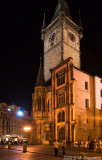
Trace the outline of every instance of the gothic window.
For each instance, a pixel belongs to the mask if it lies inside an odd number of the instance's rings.
[[[60,94],[58,94],[58,99],[57,108],[63,107],[65,104],[65,92],[64,92]]]
[[[73,64],[70,64],[70,68],[71,76],[71,80],[73,80]]]
[[[38,111],[41,111],[41,97],[39,97],[38,100]]]
[[[61,122],[61,112],[59,112],[57,116],[57,121],[58,123]]]
[[[57,86],[59,86],[65,83],[65,72],[63,72],[57,75]]]
[[[34,101],[34,106],[36,112],[36,98]]]
[[[48,109],[48,113],[49,111],[49,99],[48,101],[48,105],[47,103]]]
[[[59,112],[57,116],[57,122],[59,123],[60,122],[64,122],[65,120],[65,112],[63,111],[64,112]]]
[[[102,90],[100,90],[100,95],[102,98]]]
[[[88,82],[85,82],[85,89],[88,90]]]
[[[86,108],[89,108],[89,99],[86,99],[85,102]]]
[[[73,108],[71,111],[71,119],[73,122]]]
[[[65,120],[65,112],[63,110],[62,115],[62,122],[66,121]]]
[[[43,112],[45,112],[45,98],[43,98]]]
[[[73,104],[73,84],[70,84],[70,88],[71,96],[71,104]]]
[[[101,112],[102,110],[102,103],[101,105]]]

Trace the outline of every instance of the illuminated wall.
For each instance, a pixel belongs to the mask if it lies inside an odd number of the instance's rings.
[[[95,75],[94,80],[95,94],[95,106],[97,109],[101,109],[102,99],[101,95],[102,85],[101,78],[100,78],[96,76]]]

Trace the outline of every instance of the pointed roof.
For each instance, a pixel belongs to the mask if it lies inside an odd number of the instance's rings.
[[[68,3],[67,4],[66,0],[58,0],[58,4],[55,11],[54,16],[52,20],[52,21],[56,19],[59,15],[60,12],[65,12],[65,15],[69,17],[71,20],[70,10],[69,12]]]
[[[42,56],[40,54],[40,65],[37,77],[36,84],[35,86],[45,86],[45,82],[43,73],[42,60]]]
[[[44,17],[43,21],[42,30],[44,30],[46,26],[45,19],[45,14],[44,12]]]
[[[78,25],[81,29],[82,27],[81,17],[80,14],[80,9],[79,12]]]

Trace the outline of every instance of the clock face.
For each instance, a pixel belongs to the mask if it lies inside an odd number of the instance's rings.
[[[55,41],[54,40],[56,35],[56,33],[52,33],[49,38],[49,42],[51,43]]]
[[[75,40],[75,36],[70,32],[69,31],[68,35],[71,41],[74,42]]]

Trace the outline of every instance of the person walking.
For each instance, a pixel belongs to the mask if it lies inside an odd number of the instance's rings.
[[[101,138],[99,136],[98,145],[99,149],[101,149]]]
[[[64,138],[63,137],[62,146],[63,156],[65,156],[65,152],[66,142]]]
[[[59,144],[56,139],[53,143],[54,147],[55,156],[57,157],[58,155],[58,148]]]
[[[94,152],[96,152],[96,145],[97,147],[96,142],[96,138],[94,141]]]

